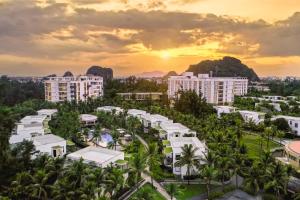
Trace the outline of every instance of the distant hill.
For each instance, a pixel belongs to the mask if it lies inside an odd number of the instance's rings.
[[[250,68],[241,62],[240,60],[233,57],[223,57],[223,59],[217,60],[206,60],[196,64],[188,66],[190,67],[185,71],[192,72],[196,75],[199,74],[203,74],[212,72],[214,77],[246,77],[250,80],[253,81],[257,81],[260,79],[259,78],[252,68]]]
[[[171,71],[169,72],[162,77],[165,79],[166,79],[170,77],[171,76],[177,76],[178,75],[175,71]]]
[[[151,71],[149,72],[143,72],[139,74],[134,75],[137,77],[144,78],[162,77],[165,73],[161,71]]]
[[[107,68],[98,66],[92,66],[87,70],[86,74],[89,75],[102,76],[104,81],[105,84],[107,81],[112,79],[113,77],[113,70],[111,68]]]

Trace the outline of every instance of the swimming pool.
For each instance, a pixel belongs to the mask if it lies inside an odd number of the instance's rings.
[[[101,141],[107,143],[107,144],[111,142],[113,142],[113,140],[112,136],[108,133],[105,133],[101,134]]]

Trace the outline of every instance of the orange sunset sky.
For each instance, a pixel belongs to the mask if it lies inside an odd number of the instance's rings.
[[[186,70],[189,65],[197,63],[205,59],[217,59],[227,55],[237,57],[257,72],[259,76],[300,76],[300,11],[300,0],[295,0],[0,0],[0,74],[15,75],[46,75],[54,73],[59,74],[69,70],[76,74],[84,73],[89,66],[98,65],[113,68],[115,76],[122,76],[157,70],[165,72],[172,70],[179,72]]]

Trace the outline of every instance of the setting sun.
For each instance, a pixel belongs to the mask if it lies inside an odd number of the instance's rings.
[[[166,51],[163,51],[160,56],[162,56],[160,57],[166,60],[168,60],[171,56],[170,52]]]

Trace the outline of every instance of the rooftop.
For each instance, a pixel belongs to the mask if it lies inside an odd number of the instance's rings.
[[[89,114],[81,114],[80,116],[80,120],[83,121],[96,121],[97,120],[97,116]]]
[[[265,115],[266,113],[254,111],[245,110],[241,110],[238,112],[248,114],[254,114]]]
[[[166,122],[165,122],[160,125],[162,129],[166,131],[169,130],[188,130],[190,129],[180,123]]]
[[[146,111],[142,110],[134,109],[129,109],[127,113],[130,115],[142,115],[146,114]]]
[[[94,162],[98,164],[101,164],[107,162],[111,160],[115,157],[122,155],[124,155],[124,153],[119,151],[116,151],[104,148],[92,146],[90,146],[67,155],[68,158],[77,160],[81,158],[83,158],[85,161]]]
[[[300,156],[300,141],[293,141],[289,143],[286,145],[286,149],[287,148],[294,152]]]
[[[56,109],[40,109],[42,110],[38,110],[37,113],[40,115],[52,115],[58,112],[58,110]]]
[[[27,116],[21,119],[20,122],[24,124],[28,124],[39,123],[43,123],[43,122],[46,118],[46,116],[42,115],[31,115]]]
[[[180,137],[182,138],[176,137],[172,137],[168,140],[170,141],[170,146],[173,148],[180,148],[184,146],[185,145],[191,144],[195,147],[196,147],[200,149],[205,149],[206,147],[204,143],[200,141],[197,137]]]
[[[37,145],[44,145],[48,144],[61,142],[65,141],[65,139],[56,135],[50,134],[46,134],[48,135],[37,136],[33,138],[33,140],[36,146]]]
[[[281,118],[292,120],[300,120],[300,117],[289,116],[285,115],[277,115],[273,117],[272,118],[272,119],[276,119]]]
[[[113,106],[101,106],[103,107],[98,107],[97,110],[110,111],[114,110],[119,111],[123,111],[123,109],[119,107]]]

